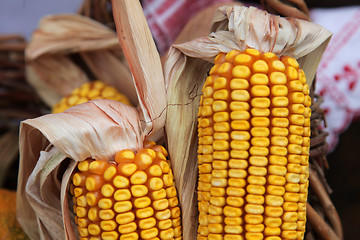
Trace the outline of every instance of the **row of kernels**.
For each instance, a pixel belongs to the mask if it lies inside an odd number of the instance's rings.
[[[210,76],[206,80],[203,89],[204,94],[201,98],[199,109],[198,127],[199,131],[198,135],[199,139],[198,146],[198,167],[199,171],[198,188],[198,197],[199,205],[198,203],[199,217],[198,238],[208,236],[209,232],[208,227],[208,207],[211,195],[210,195],[212,175],[211,177],[213,157],[212,155],[213,151],[213,123],[212,116],[213,112],[212,107],[214,101],[213,98],[213,91],[214,77]]]

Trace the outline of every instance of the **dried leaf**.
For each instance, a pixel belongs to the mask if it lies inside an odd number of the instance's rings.
[[[165,130],[167,134],[168,148],[174,171],[175,180],[178,184],[178,189],[180,197],[180,203],[183,210],[183,239],[196,239],[197,225],[196,191],[197,173],[197,116],[201,92],[206,76],[212,65],[215,57],[219,52],[228,52],[234,49],[243,50],[247,48],[254,48],[264,52],[273,52],[278,55],[289,55],[298,59],[301,66],[305,72],[307,79],[311,83],[322,54],[331,36],[330,32],[316,24],[292,18],[283,18],[269,14],[253,7],[235,6],[231,7],[221,7],[215,14],[213,24],[211,28],[213,32],[207,37],[202,37],[186,43],[173,45],[169,52],[164,68],[165,78],[167,82],[168,106]]]

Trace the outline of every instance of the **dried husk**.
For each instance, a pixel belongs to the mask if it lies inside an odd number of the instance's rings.
[[[163,134],[166,112],[166,100],[165,83],[159,56],[149,30],[139,2],[131,0],[113,0],[113,9],[121,45],[133,74],[133,85],[136,89],[140,108],[131,107],[112,100],[96,100],[84,103],[71,108],[61,113],[44,115],[38,118],[26,120],[21,123],[20,136],[20,164],[17,197],[17,219],[26,233],[31,239],[76,239],[77,235],[73,221],[72,211],[69,205],[68,190],[71,175],[78,162],[89,158],[107,160],[113,159],[117,151],[124,149],[130,149],[135,151],[143,147],[144,140],[158,140]]]
[[[62,14],[60,15],[50,15],[45,17],[41,20],[37,29],[35,30],[26,50],[26,58],[28,63],[26,70],[28,82],[34,87],[45,102],[51,107],[55,104],[63,97],[71,93],[72,90],[91,80],[89,75],[93,75],[98,79],[117,88],[121,92],[126,94],[134,105],[137,105],[137,99],[135,89],[133,85],[131,73],[122,52],[115,32],[111,29],[102,24],[91,19],[77,14]],[[85,68],[80,65],[84,64],[73,60],[72,57],[75,54],[80,54],[82,60],[86,66]],[[90,69],[90,73],[86,72]]]
[[[229,6],[219,8],[215,15],[211,29],[212,33],[207,37],[203,37],[186,43],[173,45],[169,52],[164,68],[165,77],[167,81],[168,109],[165,129],[167,134],[168,149],[173,166],[175,179],[179,193],[182,210],[183,228],[183,239],[196,239],[197,225],[197,198],[196,194],[197,172],[197,116],[202,87],[208,72],[212,66],[215,56],[220,52],[228,52],[234,49],[243,50],[247,48],[254,48],[264,52],[273,52],[279,56],[286,55],[296,58],[304,71],[309,84],[311,84],[321,57],[331,37],[331,33],[320,26],[310,22],[293,18],[283,18],[252,7],[248,8],[243,6]]]

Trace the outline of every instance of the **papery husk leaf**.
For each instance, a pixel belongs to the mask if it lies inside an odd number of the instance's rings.
[[[35,119],[30,119],[22,122],[20,130],[20,166],[18,182],[17,217],[21,226],[31,239],[65,239],[72,239],[76,234],[72,226],[70,214],[63,214],[67,211],[71,211],[66,203],[67,199],[68,183],[75,163],[89,158],[107,160],[113,160],[116,153],[123,149],[131,149],[135,151],[143,147],[143,141],[141,132],[139,112],[133,107],[111,100],[94,100],[71,108],[61,113],[45,115]],[[58,179],[61,163],[68,158],[73,159],[62,179]]]
[[[37,92],[44,102],[51,107],[59,101],[60,101],[62,97],[68,95],[76,88],[82,84],[89,82],[89,80],[85,73],[75,64],[71,61],[68,57],[59,55],[57,56],[48,55],[37,59],[31,62],[26,68],[27,80],[32,86],[36,88]]]
[[[137,107],[138,103],[138,99],[132,78],[132,76],[126,61],[121,59],[115,51],[105,50],[95,51],[85,52],[81,53],[81,55],[92,71],[97,78],[102,80],[105,83],[116,88],[127,96],[132,104]]]
[[[51,107],[58,102],[61,98],[70,94],[74,89],[91,80],[99,80],[103,81],[109,85],[116,87],[119,91],[125,90],[123,93],[129,98],[134,105],[137,105],[137,96],[132,81],[132,76],[124,58],[121,54],[121,48],[118,41],[116,33],[111,29],[100,23],[86,17],[74,14],[62,14],[60,15],[53,15],[45,17],[41,20],[37,29],[34,33],[25,51],[28,62],[27,66],[27,78],[30,84],[35,88],[46,104]],[[83,57],[88,66],[83,69],[81,67],[81,59],[74,60],[70,54],[80,53]],[[89,79],[93,73],[98,79]]]
[[[166,98],[165,83],[160,58],[150,31],[148,26],[139,1],[127,0],[112,0],[113,14],[120,43],[135,80],[139,101],[139,106],[143,114],[145,125],[144,133],[146,137],[158,139],[165,124],[166,112]]]
[[[26,50],[26,58],[29,60],[33,60],[45,54],[67,54],[85,51],[90,51],[113,48],[119,48],[117,37],[114,31],[102,24],[87,17],[75,14],[61,14],[57,15],[52,15],[42,18],[37,29],[34,33]]]
[[[168,150],[172,160],[175,182],[182,184],[178,188],[182,210],[183,239],[196,240],[197,226],[197,198],[196,194],[197,172],[197,116],[202,87],[208,72],[213,64],[214,57],[220,52],[228,52],[234,49],[243,50],[247,48],[254,48],[264,52],[273,52],[279,56],[288,55],[297,59],[303,69],[310,85],[314,76],[322,54],[331,36],[330,32],[320,26],[313,23],[291,18],[283,18],[273,15],[252,7],[248,8],[243,6],[233,6],[229,7],[221,7],[215,14],[213,24],[211,28],[213,32],[207,37],[202,37],[186,43],[173,45],[169,52],[164,68],[165,78],[167,82],[168,106],[165,130],[167,134]]]

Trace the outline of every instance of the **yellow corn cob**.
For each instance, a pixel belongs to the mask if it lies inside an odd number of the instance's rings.
[[[234,50],[226,54],[220,53],[217,57],[203,88],[198,117],[198,134],[199,138],[198,157],[199,174],[198,191],[199,224],[198,231],[198,240],[240,240],[244,239],[259,240],[303,239],[305,228],[308,179],[308,163],[310,136],[310,108],[311,100],[304,73],[295,59],[288,57],[279,58],[273,53],[261,53],[254,49],[248,49],[242,52]]]
[[[100,81],[93,81],[95,82],[86,83],[75,89],[70,95],[65,97],[53,107],[52,112],[57,113],[65,111],[65,110],[74,106],[91,100],[98,99],[108,99],[118,101],[128,105],[132,105],[131,104],[126,96],[118,92],[114,87],[106,85],[106,84]]]
[[[157,145],[153,142],[147,142],[144,147],[136,153],[130,150],[123,150],[117,153],[113,162],[98,160],[86,160],[79,163],[76,172],[73,176],[70,190],[73,196],[75,218],[81,240],[105,239],[109,240],[116,239],[126,240],[149,239],[171,239],[182,240],[180,212],[176,190],[173,179],[172,171],[167,161],[167,151],[161,146]]]

